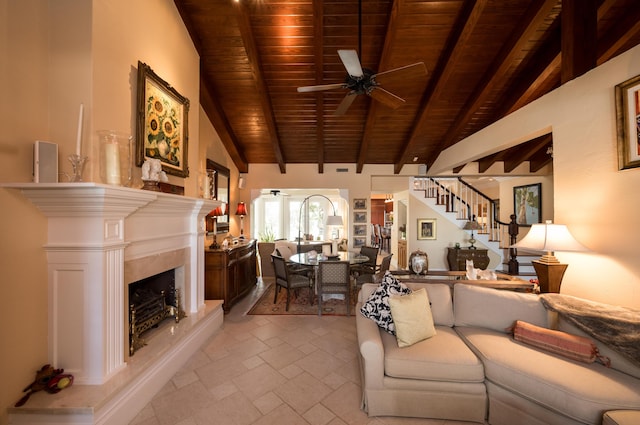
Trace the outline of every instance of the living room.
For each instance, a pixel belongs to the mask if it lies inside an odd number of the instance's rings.
[[[252,164],[243,190],[237,187],[240,175],[199,102],[199,57],[172,1],[134,2],[125,1],[93,2],[26,0],[21,1],[3,0],[0,14],[6,33],[2,38],[3,73],[5,132],[0,142],[0,183],[32,182],[32,149],[34,140],[50,140],[59,143],[60,170],[72,170],[65,158],[74,152],[78,105],[84,101],[87,120],[83,148],[90,158],[84,176],[86,181],[99,181],[97,130],[109,128],[135,133],[135,69],[139,60],[148,63],[192,101],[189,122],[191,176],[182,180],[171,175],[170,181],[185,188],[185,196],[198,197],[198,175],[208,157],[231,169],[231,200],[251,203],[254,193],[265,187],[295,187],[311,189],[340,188],[350,200],[369,197],[372,176],[394,176],[393,165],[368,165],[358,174],[353,164],[332,164],[319,174],[316,165],[288,164],[284,175],[275,164]],[[640,196],[634,189],[640,185],[640,174],[634,169],[618,170],[614,86],[640,74],[640,47],[635,47],[444,151],[430,169],[429,173],[448,175],[454,167],[548,132],[553,132],[553,178],[551,202],[542,202],[550,214],[544,217],[568,226],[575,237],[591,250],[586,253],[557,253],[558,258],[570,265],[563,280],[562,293],[631,308],[640,308],[640,266],[634,253],[636,208],[640,208]],[[5,409],[18,399],[25,384],[32,380],[34,371],[48,361],[48,279],[46,246],[49,230],[44,215],[14,189],[1,188],[0,203],[3,207],[1,264],[5,274],[5,295],[10,301],[3,310],[2,334],[4,359],[0,372],[4,379],[0,425],[8,424]],[[508,216],[512,196],[511,185],[501,189],[502,217]],[[148,21],[151,13],[157,26],[162,28],[163,37],[138,23]],[[231,215],[230,232],[239,235],[240,219]],[[402,175],[418,175],[418,166],[403,166]],[[334,169],[350,167],[347,177]],[[244,232],[254,234],[246,218]],[[136,181],[141,184],[140,169],[136,167]]]

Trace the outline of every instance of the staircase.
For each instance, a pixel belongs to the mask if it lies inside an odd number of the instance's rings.
[[[497,212],[497,207],[494,201],[458,177],[414,177],[411,187],[412,193],[435,210],[440,212],[442,216],[457,225],[475,218],[480,227],[476,232],[476,239],[490,250],[499,255],[503,266],[501,272],[506,273],[510,271],[509,262],[518,261],[517,273],[512,273],[527,279],[536,274],[530,262],[540,255],[536,253],[516,253],[515,249],[508,248],[512,243],[508,227],[516,223],[506,223],[499,220]],[[521,255],[516,259],[517,254]]]

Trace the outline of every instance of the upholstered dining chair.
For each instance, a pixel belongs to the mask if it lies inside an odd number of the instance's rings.
[[[357,287],[365,283],[376,283],[376,276],[384,276],[385,272],[389,270],[393,254],[392,254],[385,255],[382,259],[379,266],[376,269],[375,273],[369,273],[359,274],[356,278],[356,287]]]
[[[379,248],[370,246],[363,246],[360,250],[360,254],[365,256],[369,258],[369,260],[365,262],[360,264],[356,267],[356,271],[360,274],[373,274],[376,272],[377,260]]]
[[[318,302],[318,315],[322,316],[322,299],[324,294],[344,294],[348,316],[350,315],[351,301],[351,284],[350,265],[348,261],[321,261],[318,267],[318,275],[316,281],[316,286]]]
[[[272,260],[275,278],[274,303],[275,304],[279,292],[282,287],[287,291],[286,311],[289,311],[290,299],[290,294],[292,290],[296,290],[302,288],[309,288],[310,303],[312,301],[313,295],[313,282],[310,276],[297,274],[293,273],[288,266],[284,258],[276,255],[272,255]]]

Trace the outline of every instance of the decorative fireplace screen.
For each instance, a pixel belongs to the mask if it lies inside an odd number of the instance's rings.
[[[173,318],[177,324],[180,319],[186,316],[183,310],[179,289],[175,287],[175,273],[173,269],[130,284],[129,288],[129,352],[131,356],[146,344],[142,337],[143,333],[154,327],[167,318]]]

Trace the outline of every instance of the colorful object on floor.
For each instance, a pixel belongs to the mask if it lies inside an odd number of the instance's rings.
[[[56,369],[48,364],[37,370],[35,380],[22,391],[27,393],[15,404],[15,407],[19,407],[25,404],[33,393],[41,390],[45,390],[49,393],[54,394],[72,385],[73,381],[73,375],[64,373],[64,369]]]

